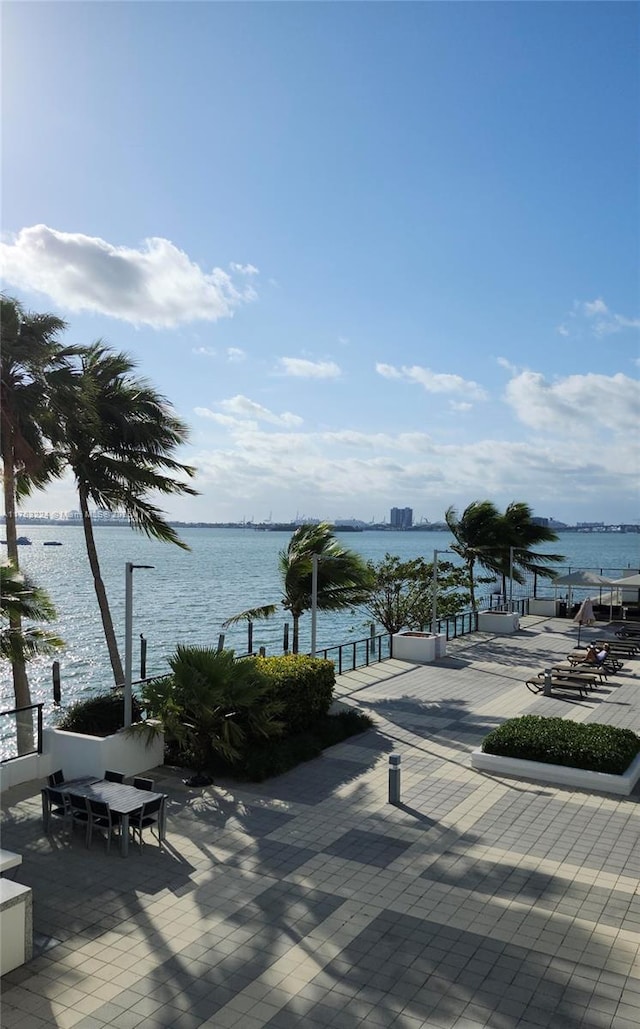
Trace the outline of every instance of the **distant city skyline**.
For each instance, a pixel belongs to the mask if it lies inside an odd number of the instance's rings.
[[[4,291],[33,311],[59,314],[70,324],[62,342],[88,344],[99,338],[126,352],[190,427],[191,439],[178,458],[196,467],[197,497],[154,498],[170,519],[182,521],[289,520],[297,513],[316,512],[323,518],[383,519],[401,501],[432,523],[476,500],[528,502],[536,515],[572,524],[596,516],[610,524],[639,519],[640,316],[638,286],[640,245],[639,148],[640,98],[639,7],[638,3],[27,3],[4,0],[2,14],[3,163],[1,259]],[[78,507],[72,479],[67,475],[28,501],[30,507],[60,511]]]

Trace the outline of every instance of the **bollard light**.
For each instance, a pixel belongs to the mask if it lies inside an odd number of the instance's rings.
[[[401,755],[397,753],[393,753],[389,755],[389,804],[400,804],[401,772]]]

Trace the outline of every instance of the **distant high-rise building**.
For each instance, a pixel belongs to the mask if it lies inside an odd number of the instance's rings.
[[[408,507],[402,508],[392,507],[390,514],[390,523],[393,528],[402,529],[408,529],[412,527],[413,521],[413,510]]]

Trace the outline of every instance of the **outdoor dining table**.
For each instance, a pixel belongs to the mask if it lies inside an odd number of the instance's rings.
[[[62,793],[68,793],[107,803],[113,813],[119,816],[121,824],[120,839],[120,857],[127,857],[128,853],[130,815],[139,810],[145,803],[158,799],[162,800],[158,824],[158,836],[161,841],[166,838],[166,795],[148,790],[141,790],[129,785],[90,777],[85,777],[74,780],[66,781],[57,788]],[[43,817],[44,830],[48,832],[50,807],[48,788],[43,788],[42,793]]]

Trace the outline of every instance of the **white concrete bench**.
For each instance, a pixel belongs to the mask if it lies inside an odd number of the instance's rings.
[[[32,888],[8,879],[0,878],[0,918],[2,925],[2,932],[0,936],[0,976],[20,966],[31,959],[33,951]]]

